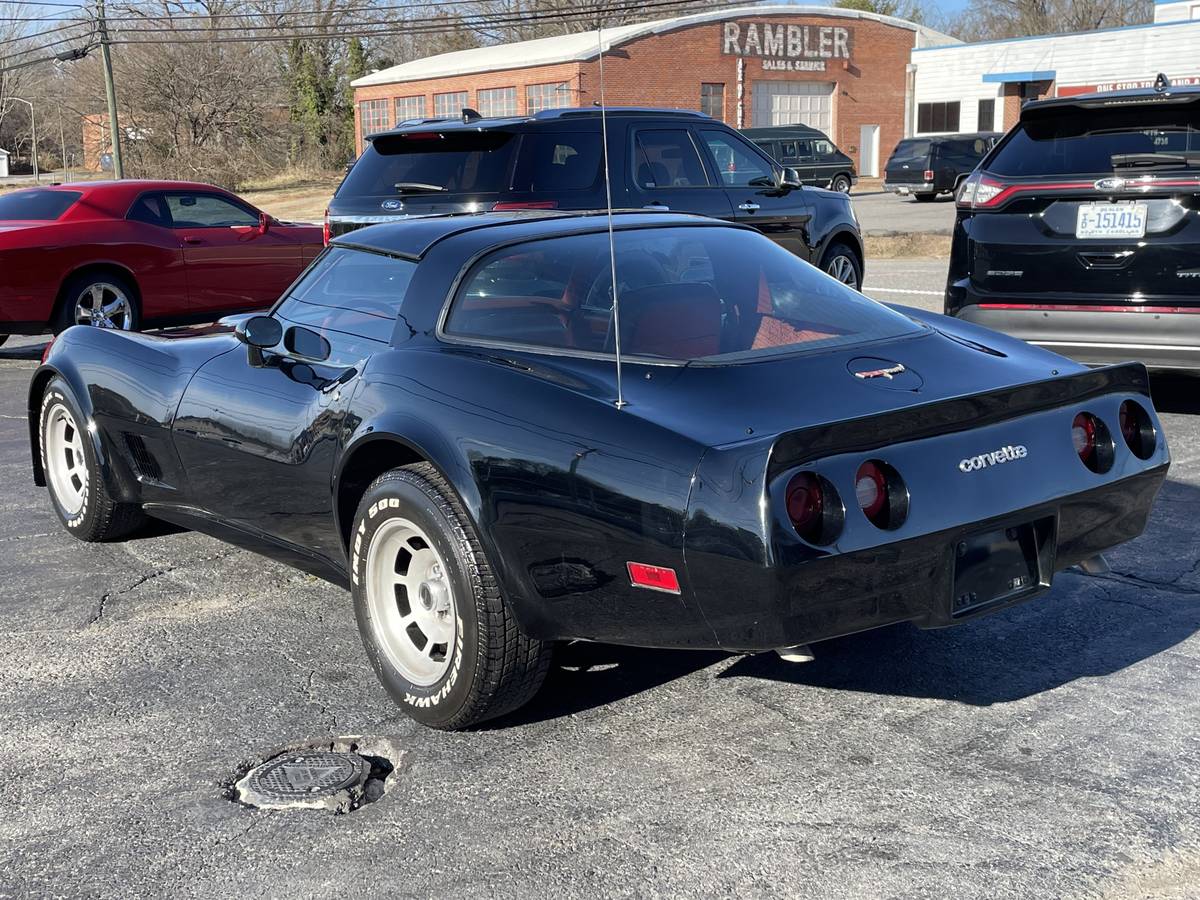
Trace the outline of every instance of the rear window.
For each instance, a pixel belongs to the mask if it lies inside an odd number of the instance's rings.
[[[14,192],[0,196],[0,220],[12,221],[20,220],[53,221],[59,218],[82,196],[81,192],[31,189]]]
[[[337,197],[400,197],[417,193],[496,193],[509,188],[513,151],[518,142],[512,133],[500,131],[478,132],[429,132],[379,136],[372,141],[337,191]]]
[[[927,159],[930,153],[931,144],[929,140],[904,140],[898,144],[892,154],[891,160],[895,161],[914,160],[922,160]]]
[[[987,170],[995,175],[1015,177],[1110,174],[1119,170],[1123,175],[1162,168],[1152,165],[1155,156],[1159,156],[1163,167],[1186,167],[1187,163],[1179,159],[1180,154],[1190,154],[1193,166],[1200,162],[1200,102],[1185,105],[1127,106],[1114,108],[1054,110],[1052,114],[1021,122],[988,163]],[[1140,158],[1125,165],[1112,157],[1136,155]]]
[[[680,227],[618,231],[615,238],[622,352],[631,356],[728,362],[790,352],[855,344],[917,331],[921,326],[839,283],[755,231],[723,227]],[[444,328],[447,334],[488,342],[529,345],[562,351],[611,354],[614,350],[612,283],[607,234],[599,233],[561,237],[505,247],[484,258],[468,274],[450,309]]]

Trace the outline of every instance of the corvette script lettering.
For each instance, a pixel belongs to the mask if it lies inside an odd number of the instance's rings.
[[[992,451],[972,457],[964,458],[958,465],[959,470],[964,473],[968,473],[1001,464],[1026,458],[1028,454],[1027,448],[1023,445],[1008,445]]]

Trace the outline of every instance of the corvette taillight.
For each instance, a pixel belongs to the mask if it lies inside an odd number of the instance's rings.
[[[324,213],[323,224],[323,242],[326,247],[329,244],[331,239],[331,230],[329,210],[326,208]]]
[[[786,491],[786,506],[788,517],[796,531],[804,540],[814,544],[826,544],[835,540],[841,529],[843,518],[843,510],[835,488],[827,480],[812,472],[799,472],[789,481]]]
[[[891,466],[879,460],[867,460],[858,469],[855,478],[855,492],[858,505],[867,519],[878,528],[890,530],[900,527],[906,519],[908,510],[908,491],[899,473]]]
[[[1125,400],[1121,406],[1119,412],[1121,432],[1126,444],[1134,455],[1143,460],[1151,458],[1156,448],[1157,436],[1149,415],[1141,405],[1132,400]]]
[[[1107,428],[1099,418],[1088,412],[1080,412],[1074,417],[1071,430],[1072,444],[1082,463],[1090,470],[1097,473],[1106,472],[1113,464],[1113,444]]]

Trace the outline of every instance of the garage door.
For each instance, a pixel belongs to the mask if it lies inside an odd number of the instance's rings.
[[[807,81],[754,81],[752,85],[752,124],[756,127],[795,124],[804,124],[818,129],[829,135],[832,131],[832,110],[833,84]]]

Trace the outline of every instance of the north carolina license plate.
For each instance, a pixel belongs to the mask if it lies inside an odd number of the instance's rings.
[[[1125,202],[1113,203],[1098,202],[1080,204],[1077,214],[1076,237],[1082,239],[1103,239],[1140,238],[1145,235],[1147,216],[1147,205],[1143,203]]]

